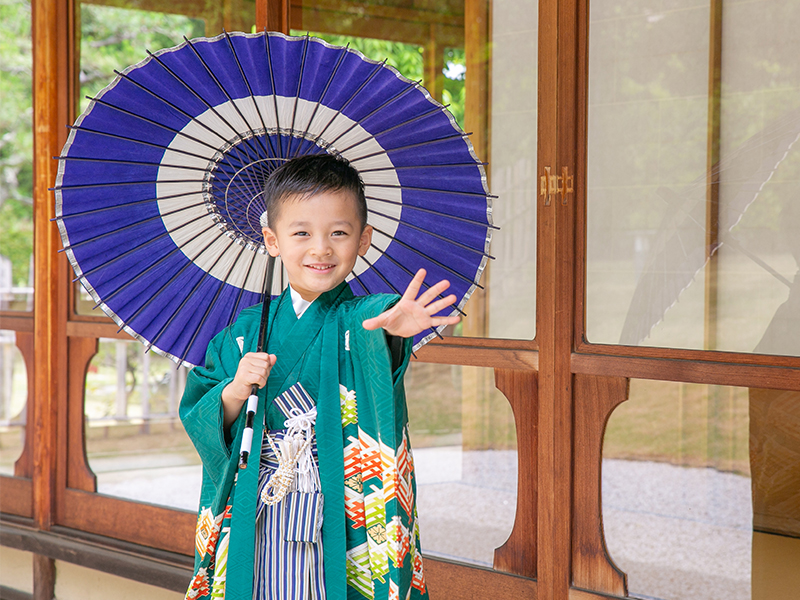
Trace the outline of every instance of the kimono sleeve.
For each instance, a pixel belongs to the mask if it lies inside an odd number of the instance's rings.
[[[223,423],[222,391],[233,379],[241,356],[238,346],[228,328],[216,336],[209,345],[204,366],[193,369],[187,377],[186,387],[180,405],[179,412],[181,420],[188,435],[195,447],[207,472],[216,485],[224,473],[231,455],[231,437],[226,436]],[[234,438],[240,425],[241,417],[231,427],[229,434]]]

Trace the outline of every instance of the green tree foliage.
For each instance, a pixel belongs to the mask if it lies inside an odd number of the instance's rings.
[[[0,221],[3,225],[0,237],[0,254],[12,260],[12,285],[25,286],[29,283],[29,270],[33,244],[32,199],[33,177],[31,13],[30,0],[4,0],[0,5],[0,88],[2,95],[0,106]],[[114,70],[121,70],[146,58],[146,49],[154,51],[181,43],[184,35],[190,38],[204,35],[204,21],[183,16],[91,5],[80,5],[81,40],[80,53],[81,113],[89,104],[85,96],[95,95],[115,78]]]
[[[311,33],[313,37],[318,37],[334,45],[349,47],[360,52],[370,59],[378,61],[386,60],[386,64],[394,68],[404,76],[413,81],[423,80],[423,47],[394,41],[339,35],[333,35],[321,33]],[[464,48],[447,48],[445,52],[444,87],[442,99],[463,129],[465,92],[464,79],[466,70]],[[304,32],[293,31],[293,35],[304,35]]]
[[[32,94],[31,29],[30,1],[26,0],[6,0],[0,6],[0,88],[2,95],[0,106],[0,221],[2,228],[0,235],[0,255],[10,258],[12,265],[12,285],[27,286],[33,237],[32,209]]]
[[[449,105],[449,110],[454,116],[459,125],[464,128],[465,95],[466,93],[465,81],[466,73],[466,61],[464,48],[447,48],[445,52],[444,84],[442,96],[442,100],[445,105]]]
[[[178,15],[91,5],[81,5],[81,44],[80,77],[82,102],[81,111],[85,110],[89,101],[85,96],[93,96],[114,80],[114,70],[120,71],[147,58],[146,50],[155,51],[181,44],[185,35],[188,39],[205,35],[205,25],[203,21]]]

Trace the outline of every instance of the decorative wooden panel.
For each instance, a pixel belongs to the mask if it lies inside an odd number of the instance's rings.
[[[181,554],[193,555],[196,514],[155,505],[128,501],[99,494],[67,489],[64,495],[65,516],[58,524],[75,529]]]
[[[507,398],[512,408],[517,432],[518,469],[518,482],[516,516],[513,529],[505,544],[495,550],[494,566],[497,570],[533,578],[536,577],[537,559],[537,463],[538,426],[537,377],[536,372],[501,369],[495,369],[496,386]]]
[[[30,479],[17,477],[4,476],[0,476],[0,512],[20,516],[32,518],[32,484]]]
[[[66,470],[66,487],[92,492],[96,490],[96,477],[89,466],[86,455],[85,434],[84,400],[86,375],[91,360],[98,351],[98,342],[96,338],[69,338],[68,345],[69,350],[68,365],[69,376],[68,380],[67,431],[62,442],[62,450],[67,461]]]
[[[531,579],[498,573],[494,571],[449,562],[426,557],[424,563],[426,583],[431,600],[464,600],[513,598],[519,600],[535,600],[537,596],[537,582]]]
[[[603,534],[601,500],[601,473],[603,436],[608,418],[614,409],[628,397],[628,380],[624,378],[580,375],[574,377],[574,434],[573,445],[574,467],[572,526],[572,582],[575,587],[624,596],[626,592],[626,577],[614,564],[608,555]]]

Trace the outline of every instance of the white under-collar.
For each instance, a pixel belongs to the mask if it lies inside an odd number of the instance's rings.
[[[300,294],[293,289],[290,284],[290,293],[292,301],[293,308],[295,312],[298,319],[303,315],[306,309],[313,303],[302,298]]]

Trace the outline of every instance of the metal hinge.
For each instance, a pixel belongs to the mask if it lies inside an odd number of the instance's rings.
[[[560,192],[563,206],[567,204],[567,196],[572,194],[574,190],[574,176],[569,174],[569,167],[562,167],[560,175],[551,174],[551,167],[547,166],[544,169],[545,174],[540,176],[540,182],[539,193],[544,199],[544,205],[549,206],[554,196]]]

